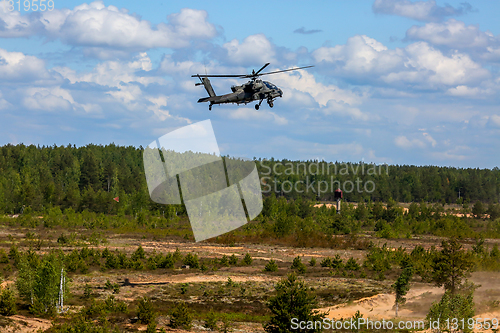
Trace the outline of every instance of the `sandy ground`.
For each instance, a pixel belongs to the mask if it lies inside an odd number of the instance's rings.
[[[15,315],[7,317],[13,321],[13,323],[5,327],[2,327],[2,333],[26,333],[37,332],[41,329],[42,331],[46,330],[52,326],[51,321],[46,319],[27,317],[19,315]]]
[[[395,314],[394,308],[395,296],[394,294],[380,294],[373,296],[360,299],[351,303],[334,306],[320,309],[323,312],[328,312],[327,318],[333,318],[337,320],[341,318],[346,319],[352,317],[359,310],[364,318],[377,319],[390,319],[394,318]],[[424,298],[434,295],[437,297],[443,293],[442,288],[432,287],[418,287],[409,291],[406,298],[408,303],[419,302]],[[426,311],[419,311],[402,308],[399,312],[399,317],[423,319]]]

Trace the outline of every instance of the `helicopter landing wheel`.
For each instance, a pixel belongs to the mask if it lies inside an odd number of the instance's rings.
[[[256,104],[255,107],[256,110],[259,110],[260,105],[258,104]]]
[[[209,105],[209,111],[213,110],[212,109],[212,105]]]
[[[273,101],[269,101],[268,103],[270,108],[273,108],[274,104],[273,106]]]

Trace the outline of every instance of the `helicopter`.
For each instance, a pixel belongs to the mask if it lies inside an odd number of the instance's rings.
[[[240,75],[236,74],[224,75],[204,75],[196,74],[191,77],[198,77],[201,82],[194,85],[196,86],[203,85],[210,97],[200,98],[197,103],[209,102],[209,110],[211,110],[214,104],[227,104],[231,103],[242,104],[246,104],[253,101],[261,101],[257,104],[255,104],[255,109],[259,110],[260,106],[265,99],[270,107],[273,107],[275,99],[283,96],[282,90],[270,82],[258,79],[260,76],[285,72],[313,67],[315,66],[309,66],[293,68],[285,70],[274,71],[265,73],[260,73],[271,63],[267,63],[257,71],[253,70],[251,74],[244,74]],[[250,78],[250,81],[241,85],[236,85],[231,87],[232,93],[217,96],[214,91],[210,82],[209,77],[228,78]]]

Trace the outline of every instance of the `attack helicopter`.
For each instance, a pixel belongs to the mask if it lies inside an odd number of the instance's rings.
[[[255,109],[259,110],[260,106],[265,99],[270,107],[273,107],[275,99],[283,96],[282,90],[270,82],[257,79],[261,76],[308,68],[313,67],[314,66],[307,66],[269,72],[265,73],[260,73],[271,63],[267,63],[257,71],[253,70],[251,74],[244,74],[240,75],[236,74],[224,75],[206,75],[196,74],[191,77],[198,77],[201,82],[194,85],[196,86],[203,85],[210,97],[200,98],[197,103],[209,102],[209,110],[211,110],[213,104],[227,104],[231,103],[242,104],[246,104],[253,101],[261,101],[257,104],[255,104]],[[220,78],[238,78],[242,79],[247,78],[251,79],[246,84],[231,86],[232,93],[217,96],[214,91],[210,82],[209,77]]]

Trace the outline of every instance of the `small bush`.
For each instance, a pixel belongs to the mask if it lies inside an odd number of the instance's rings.
[[[298,256],[294,258],[293,263],[292,261],[291,269],[298,269],[296,270],[300,273],[305,273],[306,271],[306,267],[302,262],[300,256]]]
[[[173,253],[172,258],[174,262],[174,263],[181,260],[182,259],[182,255],[179,249],[180,248],[176,248],[176,251]]]
[[[118,283],[114,283],[112,287],[113,291],[114,294],[118,294],[120,291],[120,285]]]
[[[113,285],[108,278],[107,280],[104,287],[105,290],[111,290],[113,289]]]
[[[346,269],[352,271],[356,271],[360,269],[360,265],[357,262],[352,256],[346,263],[345,266]]]
[[[234,266],[237,265],[238,261],[238,259],[236,255],[234,253],[229,259],[229,264]]]
[[[140,259],[145,259],[145,252],[141,245],[137,248],[137,249],[132,255],[131,259],[134,261],[136,261]]]
[[[146,333],[156,333],[157,331],[157,325],[155,321],[153,321],[149,323],[145,332]]]
[[[8,288],[3,288],[0,292],[0,314],[6,316],[14,315],[17,312],[14,292],[12,289]]]
[[[184,295],[187,292],[189,285],[188,283],[183,283],[182,285],[181,283],[180,293]]]
[[[329,257],[323,259],[320,264],[322,267],[337,268],[341,268],[343,267],[342,258],[341,260],[340,255],[337,254],[333,259]]]
[[[87,283],[86,285],[85,283],[84,289],[83,296],[85,299],[89,299],[91,298],[93,294],[92,291],[92,287]]]
[[[161,268],[165,268],[169,269],[174,268],[174,262],[173,257],[171,253],[168,253],[162,260],[159,266]]]
[[[312,260],[309,261],[309,265],[312,267],[314,267],[316,264],[316,260],[314,257],[310,259]]]
[[[229,266],[229,260],[227,256],[225,255],[224,254],[220,261],[220,264],[223,266]]]
[[[142,324],[148,324],[155,320],[156,314],[154,310],[154,306],[152,302],[149,298],[145,297],[142,297],[139,301],[138,305],[137,316],[139,320]]]
[[[265,271],[270,272],[274,272],[278,270],[278,266],[274,260],[270,260],[266,265],[264,269]]]
[[[173,328],[182,328],[186,330],[187,330],[191,329],[192,323],[192,315],[187,305],[183,302],[182,303],[178,303],[172,311],[169,325]]]
[[[199,268],[199,260],[197,254],[188,253],[184,258],[183,260],[183,264],[185,265],[189,265],[189,267],[195,269]]]
[[[0,263],[9,263],[9,259],[7,255],[7,254],[4,249],[0,249]]]
[[[252,264],[253,260],[249,253],[247,253],[243,259],[244,266],[245,265],[250,266]]]
[[[204,326],[205,328],[212,331],[216,331],[218,328],[217,322],[218,318],[218,317],[215,312],[211,311],[207,314],[207,316]]]

